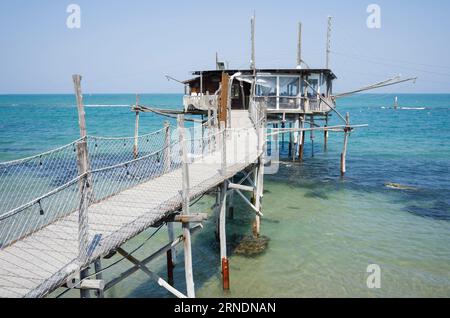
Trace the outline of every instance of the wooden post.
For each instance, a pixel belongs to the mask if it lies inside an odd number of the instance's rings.
[[[82,263],[87,262],[88,238],[89,231],[88,226],[88,210],[89,202],[91,198],[92,184],[88,171],[90,170],[87,143],[87,132],[83,99],[81,88],[81,81],[82,77],[79,75],[73,75],[73,79],[77,105],[80,133],[82,140],[76,144],[77,156],[77,164],[79,176],[85,175],[80,180],[79,186],[80,196],[80,200],[78,223],[78,242],[79,246],[78,257]],[[80,294],[81,298],[89,298],[90,294],[89,290],[84,289],[80,289]],[[88,276],[88,269],[83,269],[80,274],[80,278],[83,279]]]
[[[227,204],[228,217],[230,220],[234,219],[234,201],[235,191],[231,191],[229,194],[229,199],[227,200],[228,206]]]
[[[171,134],[170,125],[168,121],[165,121],[164,124],[165,135],[164,144],[164,162],[163,160],[164,166],[164,173],[166,173],[170,172],[171,166]]]
[[[229,82],[230,76],[225,72],[222,73],[220,98],[218,116],[220,125],[224,124],[226,126],[222,126],[219,128],[224,128],[226,127],[227,119],[229,114],[227,114],[228,106],[228,98]]]
[[[300,134],[300,145],[298,153],[300,163],[301,162],[303,162],[304,154],[305,142],[306,132],[302,130]],[[301,123],[300,128],[303,129],[305,128],[305,118],[303,115],[301,118]]]
[[[174,265],[172,255],[172,251],[171,249],[167,251],[167,281],[169,285],[174,286],[174,273],[173,275]]]
[[[221,195],[222,190],[221,186],[218,186],[216,189],[215,201],[214,208],[215,229],[215,237],[217,242],[220,242],[220,234],[219,236],[220,230],[220,213],[222,194]]]
[[[172,286],[174,286],[174,278],[173,271],[176,264],[176,260],[177,254],[176,249],[177,248],[173,247],[171,249],[166,252],[167,260],[167,269],[168,283]],[[175,237],[174,224],[173,222],[168,222],[167,225],[169,241],[170,243],[175,241]]]
[[[180,145],[182,152],[182,215],[190,215],[189,208],[190,203],[189,190],[189,182],[188,159],[187,148],[185,138],[185,134],[184,115],[178,115],[178,121],[179,139]],[[187,296],[190,298],[195,298],[195,291],[193,275],[192,261],[191,240],[190,227],[190,223],[182,223],[184,242],[184,246],[185,254],[184,252],[185,264],[185,272],[187,291]]]
[[[213,150],[212,147],[212,111],[211,106],[208,102],[207,124],[208,134],[208,154],[211,154]]]
[[[328,130],[325,130],[324,133],[324,151],[327,151],[328,147],[328,140],[329,134]],[[327,129],[329,122],[329,116],[327,113],[325,120],[325,126]]]
[[[139,104],[139,95],[136,95],[136,108],[135,123],[134,142],[133,153],[134,159],[137,159],[139,155],[138,149],[139,133],[139,121],[140,111],[138,110]]]
[[[346,172],[346,158],[348,142],[349,133],[351,129],[350,126],[350,117],[349,113],[347,113],[346,118],[346,126],[344,130],[345,134],[344,135],[344,140],[343,151],[341,155],[341,176],[344,176]]]
[[[298,148],[300,144],[301,140],[301,138],[298,138],[301,136],[301,132],[295,131],[293,134],[294,152],[293,150],[292,158],[294,162],[296,161],[296,157],[299,155],[298,152]],[[294,129],[296,130],[300,128],[300,116],[296,116],[295,118],[294,125]]]
[[[103,279],[102,268],[101,259],[99,258],[94,262],[94,266],[96,274],[96,279],[102,281]],[[98,299],[99,298],[104,298],[104,291],[103,289],[96,291]]]
[[[229,290],[229,265],[227,256],[226,229],[226,214],[227,198],[228,182],[226,181],[222,184],[221,191],[221,199],[219,223],[220,249],[222,269],[223,287],[224,290]]]
[[[276,154],[280,153],[279,152],[279,137],[278,124],[274,124],[275,132],[278,132],[274,135],[273,136],[273,142],[274,146],[271,147],[271,160],[273,160],[276,158]],[[275,153],[275,157],[274,155]]]
[[[290,158],[292,157],[293,149],[293,135],[291,130],[289,133],[289,150],[288,157]],[[290,123],[289,126],[290,129],[292,129],[292,123]]]
[[[222,175],[225,176],[227,171],[227,133],[226,124],[225,122],[221,122],[220,124],[222,131],[221,137],[222,145],[222,154],[221,152],[222,157],[221,170]]]
[[[310,130],[310,137],[312,148],[312,157],[314,157],[314,141],[315,137],[314,130]],[[315,116],[311,115],[310,120],[310,128],[314,129],[313,128],[315,127],[314,122],[314,117]]]
[[[262,206],[261,202],[263,193],[262,186],[263,188],[264,168],[264,163],[262,157],[259,157],[258,163],[255,167],[254,172],[254,177],[255,189],[253,195],[253,203],[257,211],[261,211],[261,206]],[[259,237],[261,229],[261,216],[257,213],[255,219],[253,226],[253,235],[255,238]]]
[[[81,90],[81,83],[82,77],[79,75],[73,75],[73,79],[77,104],[78,114],[80,133],[81,138],[86,138],[87,134],[86,124],[85,117],[85,112],[83,102],[83,96]]]

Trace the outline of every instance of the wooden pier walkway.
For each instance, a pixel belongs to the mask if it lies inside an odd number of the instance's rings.
[[[0,250],[0,297],[42,297],[63,284],[69,275],[81,270],[91,262],[118,248],[125,242],[146,229],[166,220],[174,213],[180,210],[183,202],[182,188],[183,180],[183,167],[178,168],[155,178],[127,189],[93,204],[88,207],[86,232],[89,245],[86,257],[80,259],[80,213],[75,211],[13,242]],[[249,111],[232,111],[231,116],[234,129],[227,130],[227,140],[225,146],[221,141],[223,132],[207,138],[216,140],[213,151],[194,157],[188,165],[189,199],[196,198],[227,180],[258,160],[262,150],[258,145],[258,136],[254,125],[249,117]],[[226,169],[224,169],[224,148],[226,153]]]

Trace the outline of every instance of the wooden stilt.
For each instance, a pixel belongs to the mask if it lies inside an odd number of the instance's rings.
[[[222,166],[221,171],[222,175],[226,175],[227,169],[227,135],[226,122],[222,121],[220,123],[221,130],[222,128],[221,139],[222,147],[221,152],[222,158],[221,156],[222,161],[221,166]]]
[[[80,289],[80,298],[90,298],[90,290],[88,289]],[[87,277],[89,276],[89,268],[86,268],[80,272],[80,280],[82,281]]]
[[[227,196],[228,182],[224,182],[222,186],[221,193],[220,219],[219,220],[220,227],[219,231],[220,237],[220,249],[222,269],[223,287],[224,290],[229,290],[229,270],[227,253],[226,232],[226,214]]]
[[[121,248],[118,248],[118,253],[125,257],[127,259],[134,264],[145,273],[152,279],[157,282],[160,286],[164,288],[170,292],[175,296],[179,298],[185,298],[187,297],[186,296],[174,288],[161,278],[153,272],[148,269],[144,264],[131,255],[129,254]],[[191,298],[188,294],[187,298]],[[189,291],[189,286],[188,289]]]
[[[221,188],[219,185],[216,190],[216,196],[214,208],[215,229],[215,233],[216,241],[219,242],[220,240],[220,235],[219,237],[220,229],[220,214],[221,194]]]
[[[300,148],[298,152],[299,161],[302,162],[304,157],[305,139],[306,132],[304,131],[303,130],[300,134]],[[301,129],[304,129],[305,127],[305,117],[302,117],[301,120],[301,126],[300,124]]]
[[[235,191],[230,191],[228,196],[229,196],[228,200],[227,201],[227,213],[228,219],[233,220],[234,218],[234,201]]]
[[[314,143],[315,135],[314,130],[310,130],[310,137],[312,149],[312,157],[314,157]],[[314,128],[314,116],[311,116],[310,119],[310,128]]]
[[[302,134],[297,131],[295,133],[294,131],[294,150],[292,156],[293,154],[293,160],[295,163],[297,156],[299,156],[298,150],[300,145],[301,148],[301,139],[300,137],[301,135]],[[294,129],[298,129],[297,130],[300,128],[300,116],[296,116],[294,124]]]
[[[170,133],[171,135],[170,129],[170,125],[168,121],[165,121],[164,124],[165,135],[164,142],[164,157],[163,161],[164,165],[164,172],[167,173],[170,171],[171,167],[171,147],[170,142],[171,138]]]
[[[167,258],[167,281],[169,285],[174,286],[174,276],[173,272],[174,268],[174,265],[172,257],[172,250],[168,250],[166,254]]]
[[[293,137],[292,132],[289,132],[289,150],[288,157],[290,158],[292,157],[293,149]],[[292,123],[290,123],[289,126],[290,129],[292,129]]]
[[[164,172],[167,173],[171,170],[171,157],[170,138],[171,140],[170,131],[170,125],[168,121],[165,121],[164,124],[165,135],[164,144],[164,161],[163,159],[164,167]],[[175,247],[172,247],[171,250],[167,251],[167,267],[168,283],[172,286],[174,286],[174,281],[173,270],[175,266],[177,253]],[[167,225],[168,232],[169,242],[173,242],[175,239],[174,222],[168,222]]]
[[[176,251],[175,247],[172,247],[171,249],[167,251],[167,269],[168,283],[173,286],[174,286],[174,281],[173,270],[175,266],[176,262]],[[174,224],[173,222],[168,222],[167,225],[168,230],[169,242],[171,242],[175,241],[175,237]]]
[[[263,189],[264,181],[264,161],[263,157],[260,157],[259,160],[258,167],[256,171],[257,174],[256,179],[255,204],[254,204],[257,211],[261,212],[262,204]],[[253,235],[256,237],[259,237],[261,230],[261,215],[257,214],[255,219]]]
[[[349,113],[347,113],[346,118],[347,126],[345,129],[344,140],[343,151],[341,155],[341,176],[344,176],[346,173],[346,158],[348,142],[349,133],[351,129],[350,126],[350,118]]]
[[[181,236],[177,238],[172,242],[170,242],[151,255],[145,259],[140,262],[145,265],[157,259],[163,255],[168,251],[184,242],[184,238],[185,237]],[[139,265],[135,265],[114,278],[112,280],[105,284],[105,291],[113,287],[140,269]],[[203,228],[202,224],[198,224],[190,229],[191,235],[193,235]]]
[[[328,140],[329,134],[328,130],[325,130],[324,133],[324,151],[327,151],[328,147]],[[325,120],[325,127],[328,127],[329,121],[329,116],[327,113]]]
[[[135,122],[134,142],[133,153],[134,159],[137,159],[139,155],[138,147],[139,135],[139,119],[140,113],[137,109],[136,111]],[[136,95],[136,108],[138,108],[139,104],[139,95]]]
[[[182,215],[190,215],[189,208],[189,181],[188,158],[185,136],[184,119],[184,115],[178,115],[178,126],[180,137],[180,143],[182,150]],[[190,223],[182,223],[184,242],[185,273],[187,290],[187,296],[190,298],[195,298],[195,291],[193,274],[192,261],[191,240],[190,227]]]
[[[96,279],[101,281],[102,279],[103,281],[102,267],[101,260],[99,257],[94,263],[95,270],[96,274]],[[96,291],[97,298],[104,298],[104,290],[103,289]]]
[[[81,199],[79,207],[78,224],[78,243],[79,247],[78,256],[80,262],[85,262],[87,257],[88,243],[88,207],[91,196],[92,186],[91,177],[88,175],[80,180],[79,187],[80,195]],[[87,141],[87,132],[83,99],[81,88],[81,83],[82,77],[79,75],[73,75],[73,79],[77,104],[80,133],[82,140],[76,144],[77,156],[77,166],[79,175],[85,175],[90,169]],[[80,289],[80,298],[90,298],[90,291],[87,289]],[[80,272],[80,279],[83,280],[89,275],[89,267]]]
[[[279,134],[275,134],[273,137],[273,143],[271,151],[271,159],[273,159],[277,158],[277,154],[279,154]],[[277,129],[279,128],[278,124],[274,124],[274,128]]]

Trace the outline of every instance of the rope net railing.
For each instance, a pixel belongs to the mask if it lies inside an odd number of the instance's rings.
[[[183,148],[187,150],[190,179],[190,191],[192,196],[199,195],[235,172],[232,167],[237,166],[241,167],[251,162],[259,152],[255,123],[259,121],[259,114],[248,120],[248,126],[238,129],[219,129],[206,124],[183,128],[174,128],[167,126],[156,132],[136,137],[112,138],[89,136],[54,150],[27,158],[0,164],[0,297],[41,297],[63,283],[67,276],[75,273],[95,259],[106,254],[132,237],[179,208],[181,203]],[[79,172],[80,159],[79,147],[86,144],[88,170]],[[185,148],[180,143],[180,133],[185,135]]]

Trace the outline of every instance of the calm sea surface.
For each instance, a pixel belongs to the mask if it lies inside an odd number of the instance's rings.
[[[341,113],[350,112],[352,123],[371,125],[353,133],[350,139],[348,157],[348,173],[345,179],[339,177],[339,158],[343,141],[342,134],[331,134],[328,151],[324,153],[322,133],[316,133],[314,156],[308,134],[304,164],[283,162],[277,175],[266,176],[262,232],[271,239],[267,253],[254,258],[231,255],[231,292],[225,294],[221,288],[219,251],[214,235],[213,219],[207,222],[204,230],[194,237],[193,257],[197,297],[450,297],[450,95],[398,95],[401,109],[396,111],[391,109],[395,95],[360,95],[338,101],[338,106]],[[74,96],[70,95],[2,95],[0,99],[0,161],[7,161],[39,153],[71,142],[79,136]],[[129,106],[134,103],[134,95],[85,95],[88,131],[90,135],[105,136],[132,136],[134,131],[134,117]],[[166,291],[158,287],[142,273],[136,273],[106,293],[111,297],[170,297]],[[250,233],[253,216],[237,197],[235,219],[228,221],[228,238],[231,251],[242,236]],[[141,103],[160,107],[181,108],[182,95],[142,95]],[[367,268],[369,264],[378,264],[381,268],[381,289],[373,290],[366,288]],[[164,228],[136,254],[140,258],[147,256],[167,241],[167,234]],[[165,119],[151,114],[141,115],[141,134],[161,128]],[[175,287],[185,290],[182,251],[179,252],[179,263],[175,271]],[[103,274],[108,279],[128,268],[127,261],[123,261]],[[194,208],[199,211],[209,211],[214,199],[205,196]],[[129,249],[137,246],[152,233],[150,229],[126,244]],[[165,277],[164,259],[149,265],[156,272]],[[397,190],[386,188],[385,183],[397,183],[406,186],[411,190]],[[105,262],[105,266],[115,261],[118,257]],[[340,124],[336,115],[332,123]]]

